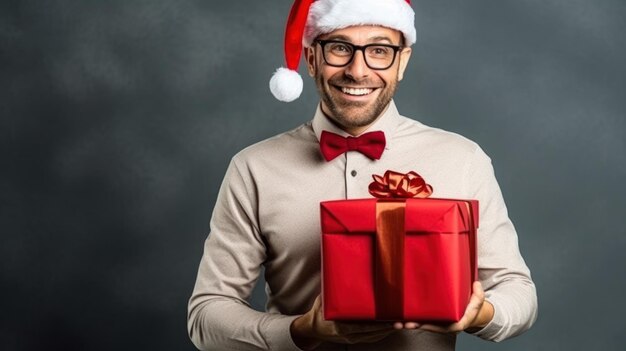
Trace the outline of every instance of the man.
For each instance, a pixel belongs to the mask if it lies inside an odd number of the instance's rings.
[[[457,333],[467,331],[485,339],[499,341],[521,333],[531,326],[537,316],[535,287],[517,246],[517,235],[508,215],[488,157],[476,144],[458,135],[429,127],[400,115],[392,98],[411,56],[410,46],[415,42],[414,15],[408,0],[319,0],[295,2],[288,22],[285,51],[288,68],[278,70],[270,84],[275,97],[285,101],[293,100],[300,94],[302,84],[296,72],[303,43],[308,72],[315,80],[321,101],[312,121],[293,130],[248,147],[233,158],[224,179],[211,220],[211,232],[206,242],[195,288],[189,303],[188,327],[191,339],[199,349],[270,350],[316,349],[321,350],[453,350]],[[382,174],[389,169],[403,172],[416,171],[432,185],[435,197],[479,199],[481,217],[478,238],[479,281],[474,283],[472,298],[460,322],[445,326],[404,322],[388,323],[382,322],[356,323],[325,321],[321,313],[320,290],[320,240],[319,203],[326,200],[370,197],[367,190],[373,174]],[[376,151],[355,148],[333,153],[323,141],[331,133],[347,137],[364,136],[350,145],[365,144],[382,130],[386,146]],[[246,301],[264,266],[268,300],[266,313],[253,311]]]

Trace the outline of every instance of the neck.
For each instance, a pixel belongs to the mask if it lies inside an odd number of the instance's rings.
[[[335,118],[328,112],[326,107],[322,101],[321,104],[321,111],[330,122],[338,128],[353,136],[357,136],[361,134],[367,130],[381,118],[385,113],[389,107],[389,103],[385,108],[376,118],[375,120],[368,124],[363,126],[357,126],[345,125],[338,122],[336,118]]]

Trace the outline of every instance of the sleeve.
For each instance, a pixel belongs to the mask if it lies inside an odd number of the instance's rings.
[[[188,333],[195,346],[201,350],[299,350],[292,340],[289,329],[291,322],[298,316],[289,316],[273,313],[264,313],[253,310],[247,302],[265,260],[266,248],[258,226],[256,198],[252,178],[243,176],[234,157],[229,166],[217,198],[210,224],[210,233],[206,241],[194,289],[188,305]]]
[[[486,300],[492,304],[495,310],[493,319],[489,324],[474,334],[484,339],[494,341],[501,341],[518,335],[530,328],[537,318],[537,302],[536,289],[531,277],[530,272],[523,259],[519,250],[517,233],[509,217],[500,188],[495,177],[490,159],[478,146],[469,164],[466,181],[466,187],[469,191],[470,198],[479,199],[478,260],[478,268],[479,278],[485,290]]]

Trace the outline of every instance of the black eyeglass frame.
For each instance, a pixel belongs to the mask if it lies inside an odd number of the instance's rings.
[[[364,61],[366,63],[367,67],[373,70],[386,70],[390,68],[395,63],[396,57],[398,52],[403,50],[405,48],[403,46],[379,43],[373,43],[361,46],[357,45],[347,42],[339,40],[324,40],[318,39],[313,41],[321,46],[322,52],[322,56],[326,64],[333,67],[343,67],[347,66],[353,62],[355,55],[357,51],[361,51],[363,55]],[[394,52],[391,62],[387,67],[383,68],[379,68],[370,66],[365,53],[366,49],[373,46],[386,47],[392,49]],[[351,57],[346,63],[340,65],[329,63],[326,57],[325,49],[323,48],[329,43],[337,43],[344,44],[353,48]]]

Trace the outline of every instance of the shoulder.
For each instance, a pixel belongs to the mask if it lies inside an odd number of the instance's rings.
[[[398,135],[397,154],[409,160],[423,177],[430,180],[430,184],[437,190],[437,197],[468,198],[474,198],[477,186],[485,181],[493,178],[493,170],[490,159],[476,142],[460,134],[439,128],[432,127],[411,119],[403,117],[396,134]]]
[[[278,163],[289,163],[306,155],[307,151],[316,148],[317,141],[310,122],[308,122],[288,131],[274,136],[251,145],[238,152],[233,158],[233,162],[239,167],[250,167],[257,164]]]
[[[401,116],[396,133],[396,137],[404,143],[410,144],[408,147],[420,147],[443,154],[450,155],[467,156],[482,152],[480,146],[474,141],[460,134],[435,127],[429,126],[409,117]]]

